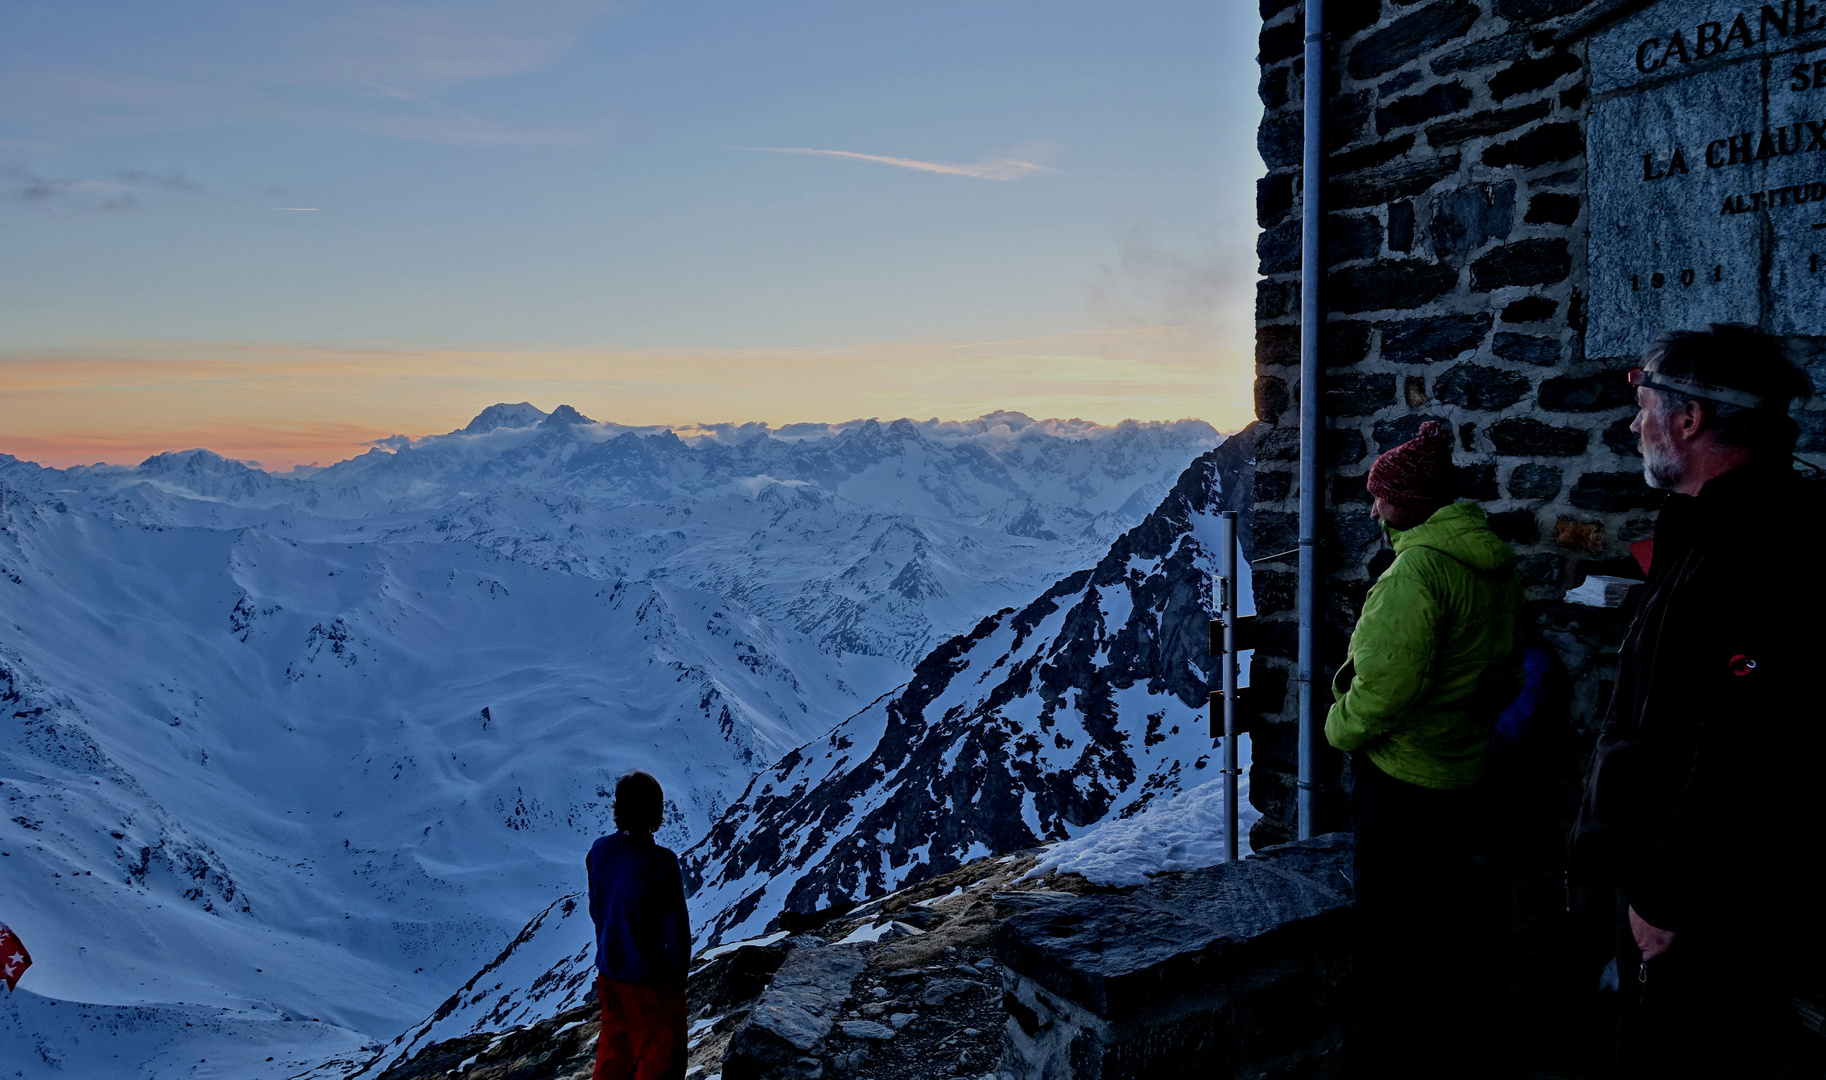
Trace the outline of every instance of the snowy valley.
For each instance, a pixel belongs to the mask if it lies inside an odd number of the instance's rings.
[[[0,868],[8,921],[38,961],[0,1019],[7,1069],[25,1076],[290,1076],[330,1059],[364,1059],[425,1017],[527,927],[580,885],[582,851],[607,826],[613,778],[636,766],[658,775],[671,797],[663,841],[690,851],[694,920],[720,936],[752,932],[785,907],[880,890],[987,850],[1073,836],[1204,780],[1202,588],[1210,514],[1240,500],[1248,449],[1196,421],[1109,427],[998,414],[967,422],[631,429],[522,404],[491,406],[462,431],[389,445],[327,468],[275,475],[200,450],[159,455],[138,466],[48,470],[0,454]],[[530,953],[510,962],[519,992],[555,967]],[[1007,802],[967,812],[955,795],[972,789]]]

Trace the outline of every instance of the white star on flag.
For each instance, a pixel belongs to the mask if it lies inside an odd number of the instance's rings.
[[[18,937],[5,923],[0,923],[0,955],[6,955],[6,963],[0,970],[0,980],[5,980],[9,992],[15,989],[19,979],[32,964],[31,957]]]

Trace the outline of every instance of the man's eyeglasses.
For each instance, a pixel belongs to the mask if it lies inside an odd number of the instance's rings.
[[[1636,367],[1629,370],[1627,377],[1629,385],[1636,388],[1649,388],[1751,409],[1767,408],[1767,399],[1760,395],[1697,381],[1665,376],[1642,367]]]

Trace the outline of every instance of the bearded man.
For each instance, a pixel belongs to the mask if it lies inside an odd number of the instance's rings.
[[[1821,707],[1803,672],[1820,666],[1826,578],[1818,554],[1826,512],[1819,489],[1791,466],[1799,429],[1788,408],[1812,394],[1808,378],[1787,358],[1782,341],[1748,327],[1717,324],[1706,330],[1663,334],[1629,375],[1640,407],[1633,423],[1649,485],[1669,492],[1657,519],[1648,576],[1623,645],[1607,718],[1590,768],[1572,849],[1574,878],[1617,891],[1621,995],[1618,1076],[1772,1076],[1800,1032],[1792,1006],[1795,959],[1810,950],[1817,906],[1799,887],[1817,862]]]

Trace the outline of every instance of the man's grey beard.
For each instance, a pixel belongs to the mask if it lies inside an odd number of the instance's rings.
[[[1642,447],[1643,455],[1643,474],[1648,485],[1652,488],[1660,490],[1676,490],[1684,479],[1684,472],[1677,463],[1660,456],[1655,448],[1644,438]]]

